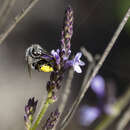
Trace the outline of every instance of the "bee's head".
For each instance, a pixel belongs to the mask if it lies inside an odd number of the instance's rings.
[[[26,56],[25,57],[29,67],[30,70],[30,68],[32,69],[39,70],[37,71],[49,72],[53,71],[53,61],[51,55],[48,54],[40,45],[36,44],[33,45],[32,45],[28,48],[27,48],[26,52]]]
[[[43,52],[43,48],[39,45],[37,44],[33,44],[35,45],[31,45],[26,51],[26,57],[31,56],[33,58],[40,58],[40,56],[41,56]]]

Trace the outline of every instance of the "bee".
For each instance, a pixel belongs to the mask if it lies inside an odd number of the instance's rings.
[[[27,48],[25,56],[26,62],[27,60],[28,67],[29,75],[31,75],[31,69],[38,70],[36,71],[50,72],[54,71],[53,66],[53,57],[46,52],[41,46],[37,44],[34,44],[32,45],[28,48]]]

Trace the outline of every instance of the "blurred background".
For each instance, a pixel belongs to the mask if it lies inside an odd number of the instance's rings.
[[[45,48],[48,52],[59,47],[60,45],[61,32],[65,9],[69,3],[74,10],[74,33],[72,39],[72,51],[74,55],[82,45],[93,55],[97,54],[101,55],[114,33],[123,17],[130,6],[130,1],[128,0],[79,0],[40,0],[28,14],[16,27],[7,38],[0,46],[0,103],[1,101],[0,110],[0,130],[24,130],[24,122],[23,118],[24,114],[24,107],[30,97],[36,97],[39,101],[38,107],[40,105],[41,101],[46,98],[46,84],[49,79],[49,73],[43,73],[33,72],[31,80],[29,77],[25,60],[25,49],[32,44],[39,44]],[[120,35],[115,45],[98,74],[93,80],[91,85],[80,105],[73,119],[66,128],[66,130],[94,130],[97,125],[97,130],[101,130],[99,127],[101,122],[104,118],[104,116],[112,116],[116,114],[120,111],[120,107],[116,109],[112,107],[125,93],[128,89],[130,81],[130,19]],[[10,24],[16,20],[18,15],[27,7],[31,0],[0,0],[0,38],[3,32],[7,29]],[[66,109],[66,114],[78,93],[80,89],[84,74],[87,68],[87,66],[83,68],[83,74],[74,74],[73,84],[69,102]],[[110,130],[115,130],[118,124],[117,122],[129,107],[130,102],[126,103],[123,110],[111,124],[107,129]],[[130,130],[130,120],[124,129],[125,130]],[[55,107],[50,108],[48,113],[54,110],[57,105],[56,103]],[[83,59],[88,65],[84,57]]]

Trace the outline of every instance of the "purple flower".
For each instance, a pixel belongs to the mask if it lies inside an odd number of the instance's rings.
[[[27,105],[25,107],[25,113],[24,118],[25,122],[29,120],[30,121],[32,122],[32,118],[30,119],[29,117],[33,116],[33,115],[35,112],[38,101],[37,99],[35,102],[34,96],[32,99],[31,97],[28,101]]]
[[[58,48],[56,51],[54,50],[51,51],[51,55],[55,58],[57,64],[60,64],[60,55],[59,57],[60,50]]]
[[[78,52],[72,61],[73,62],[70,62],[72,65],[74,69],[74,71],[76,71],[78,73],[82,73],[82,71],[80,67],[80,66],[84,66],[86,64],[84,62],[80,60],[80,59],[82,55],[82,53],[80,52]]]
[[[68,60],[71,53],[71,50],[67,50],[69,51],[65,54],[67,55],[63,55],[63,60],[66,61]],[[62,52],[64,52],[64,49],[62,49]]]

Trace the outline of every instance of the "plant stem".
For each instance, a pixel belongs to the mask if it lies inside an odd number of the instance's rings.
[[[58,107],[59,112],[60,114],[54,127],[53,130],[56,130],[56,128],[58,125],[60,121],[62,113],[66,110],[65,109],[66,105],[71,91],[71,86],[74,74],[74,73],[73,69],[70,69],[69,71],[68,78],[67,78],[65,87],[64,94],[61,95],[61,102],[59,106]]]
[[[123,116],[119,121],[117,125],[116,130],[124,130],[128,123],[129,123],[130,119],[130,106],[129,106],[126,111],[123,115]]]
[[[51,90],[48,94],[47,98],[42,108],[35,121],[32,126],[29,130],[35,130],[40,123],[40,122],[42,119],[49,106],[51,103],[50,104],[50,99],[52,96],[52,92]]]

